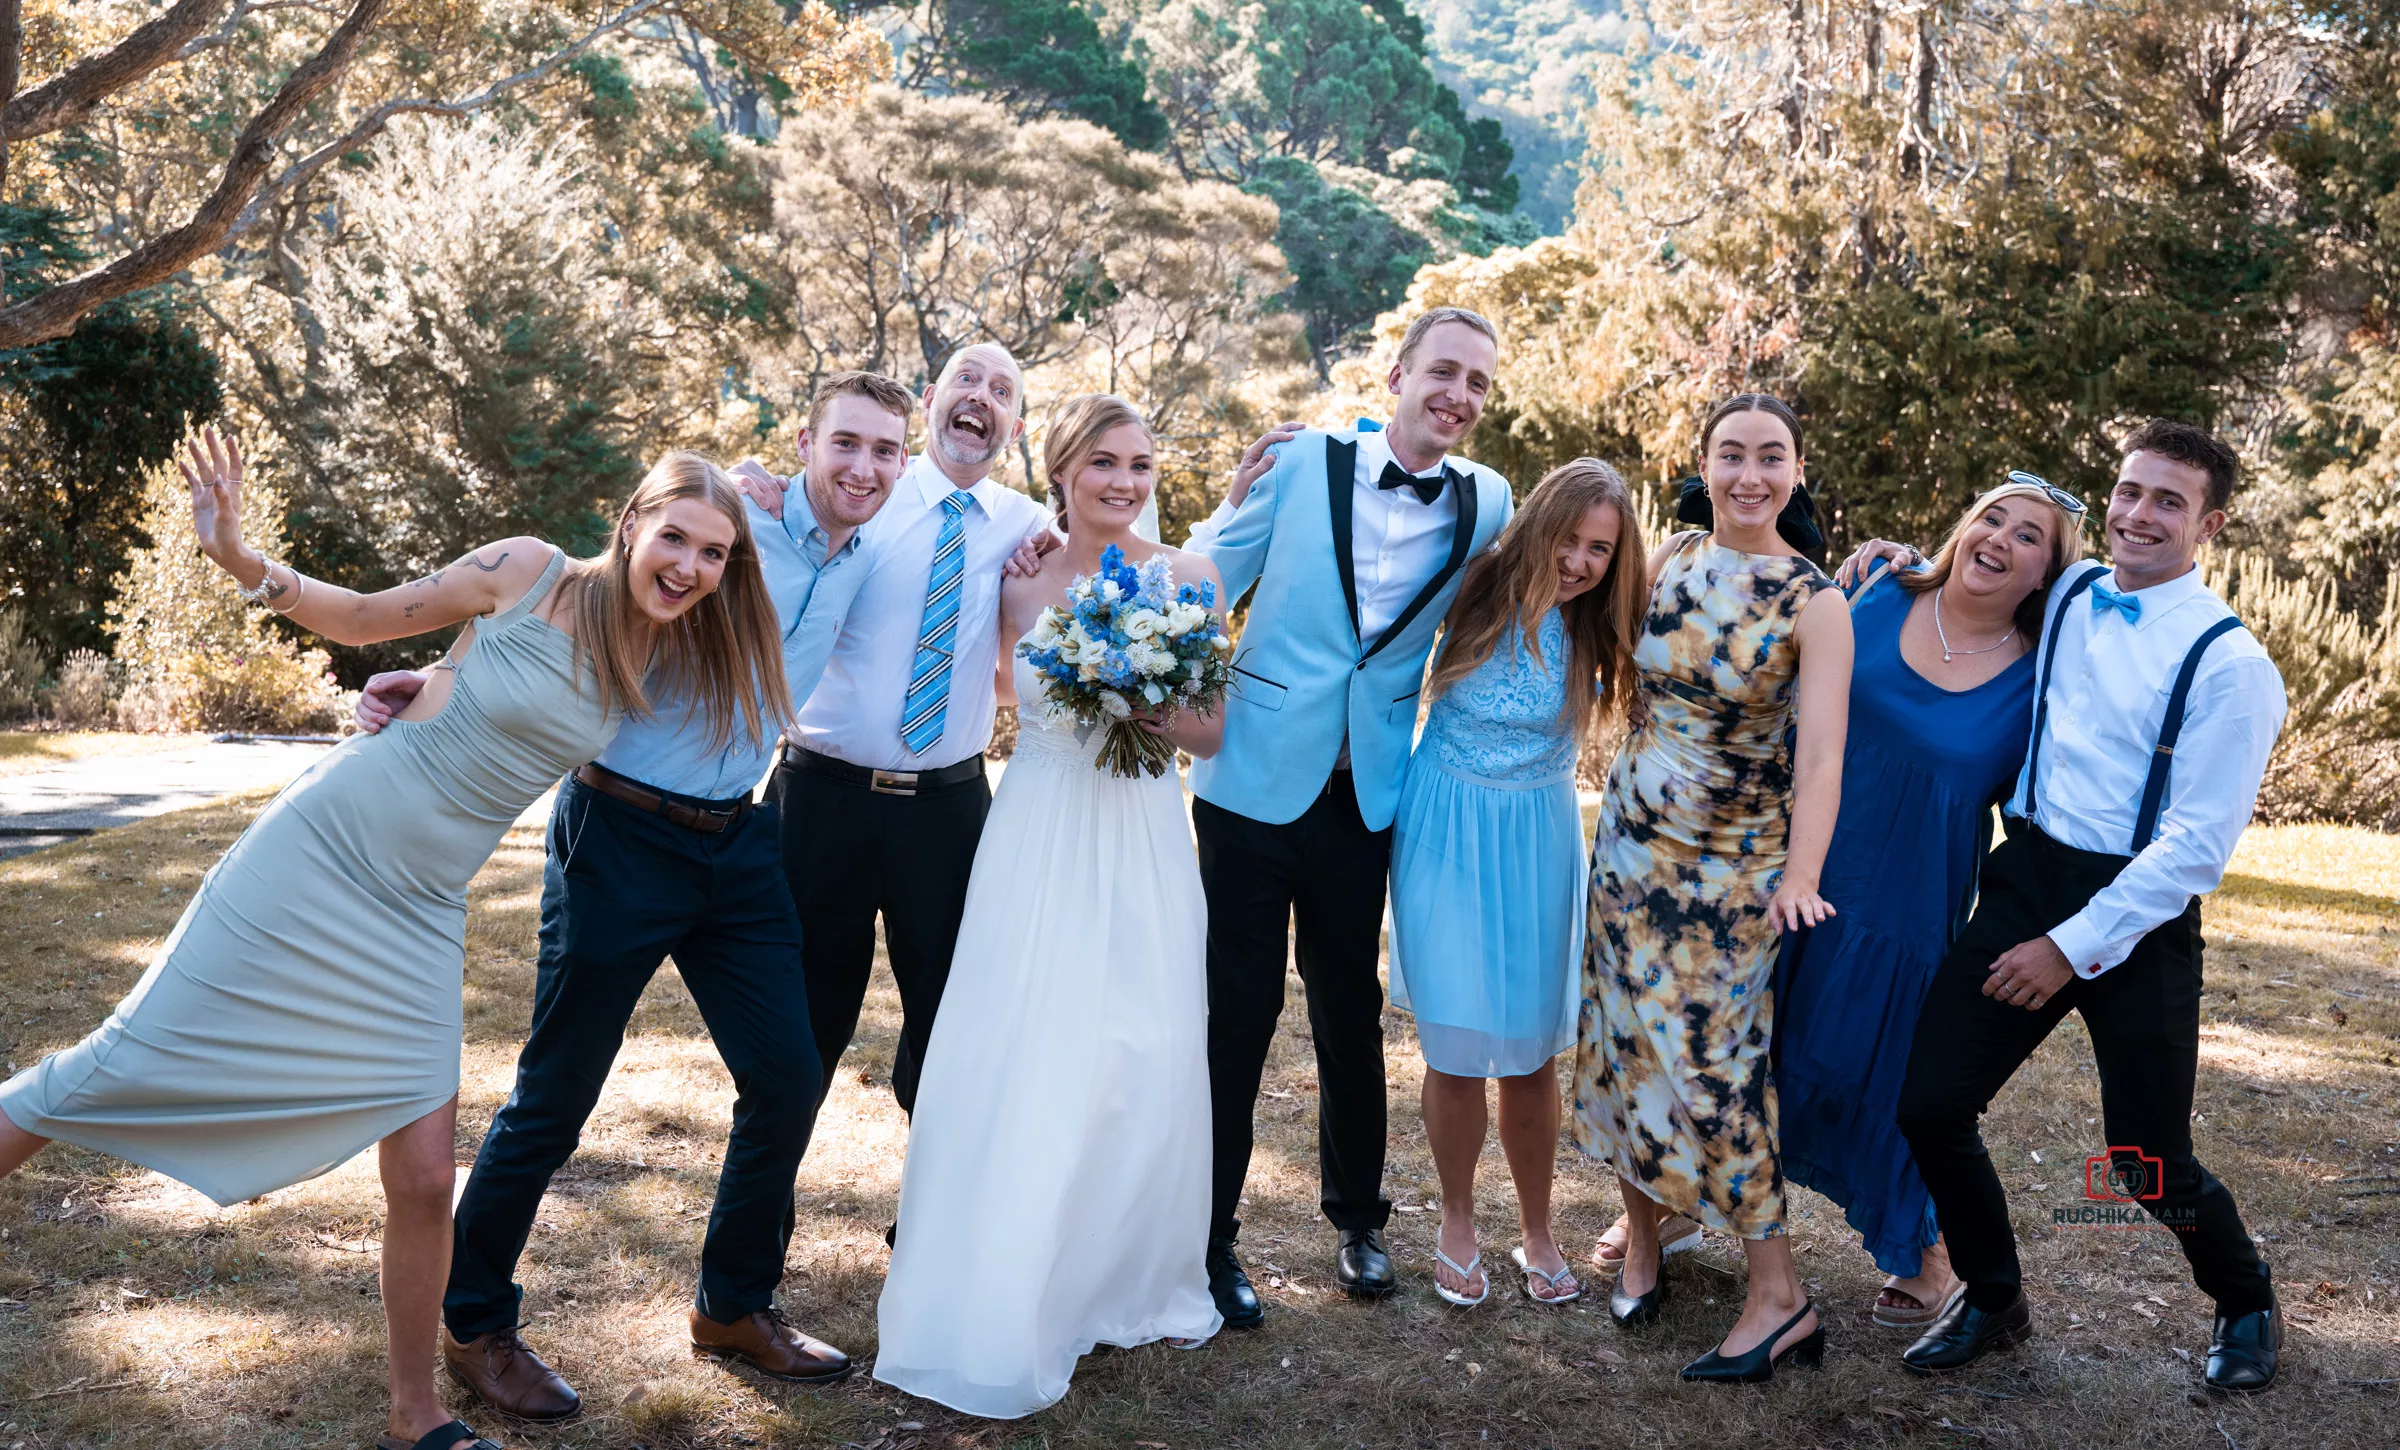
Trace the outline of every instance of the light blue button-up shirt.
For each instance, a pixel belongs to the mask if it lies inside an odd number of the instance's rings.
[[[745,500],[765,582],[783,630],[783,664],[795,714],[814,690],[868,569],[859,548],[864,530],[854,531],[839,552],[827,557],[827,533],[816,523],[802,479],[795,478],[787,492],[780,522]],[[724,747],[712,747],[705,717],[675,698],[663,698],[649,719],[628,721],[596,762],[605,768],[658,790],[715,801],[749,793],[772,766],[776,737],[771,731],[762,737],[745,734],[737,718],[734,741]]]

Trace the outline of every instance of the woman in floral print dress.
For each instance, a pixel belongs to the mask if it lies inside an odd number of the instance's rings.
[[[1665,1297],[1657,1230],[1662,1215],[1675,1212],[1746,1240],[1751,1275],[1743,1311],[1719,1348],[1684,1369],[1686,1379],[1765,1379],[1786,1352],[1813,1362],[1824,1345],[1813,1307],[1802,1295],[1785,1232],[1769,1058],[1773,969],[1781,934],[1832,914],[1815,889],[1838,809],[1852,644],[1845,602],[1831,580],[1777,535],[1775,524],[1800,477],[1799,421],[1779,400],[1747,393],[1717,406],[1703,428],[1702,464],[1714,513],[1713,532],[1676,535],[1655,556],[1649,616],[1636,652],[1637,721],[1609,777],[1593,854],[1575,1077],[1574,1130],[1580,1147],[1617,1170],[1628,1210],[1626,1252],[1611,1313],[1625,1325],[1654,1320]]]

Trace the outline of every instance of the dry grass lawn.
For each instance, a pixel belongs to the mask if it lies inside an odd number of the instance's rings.
[[[1435,1299],[1429,1271],[1433,1214],[1403,1211],[1392,1227],[1405,1288],[1389,1303],[1354,1305],[1331,1291],[1331,1233],[1315,1216],[1312,1085],[1296,990],[1271,1067],[1245,1249],[1272,1309],[1268,1327],[1186,1355],[1159,1349],[1092,1356],[1064,1405],[1020,1423],[975,1423],[858,1379],[826,1392],[799,1391],[691,1360],[679,1335],[727,1119],[728,1085],[686,995],[668,972],[646,999],[582,1154],[557,1181],[523,1268],[532,1337],[583,1389],[590,1412],[574,1426],[507,1433],[515,1446],[1161,1447],[1826,1446],[1863,1445],[2389,1447],[2400,1430],[2400,839],[2335,828],[2253,830],[2210,911],[2210,985],[2196,1128],[2204,1159],[2232,1186],[2274,1262],[2294,1327],[2285,1384],[2256,1402],[2220,1402],[2198,1390],[2209,1311],[2164,1232],[2055,1231],[2048,1210],[2077,1197],[2083,1156],[2102,1147],[2086,1041],[2072,1019],[2006,1096],[1989,1126],[2025,1243],[2040,1337],[1953,1383],[1923,1383],[1897,1370],[1899,1339],[1860,1313],[1879,1281],[1828,1202],[1797,1196],[1800,1259],[1835,1336],[1825,1369],[1733,1391],[1680,1385],[1675,1369],[1717,1339],[1738,1300],[1738,1249],[1722,1241],[1669,1267],[1680,1293],[1654,1330],[1619,1333],[1596,1304],[1544,1311],[1507,1292],[1464,1314]],[[384,1410],[374,1252],[379,1203],[370,1161],[222,1213],[182,1186],[116,1161],[61,1146],[0,1186],[0,1448],[370,1445]],[[265,798],[253,795],[0,864],[0,1049],[19,1066],[87,1031],[134,979],[206,868]],[[904,1135],[886,1080],[898,1018],[888,980],[870,1001],[860,1044],[843,1063],[800,1183],[804,1210],[784,1297],[808,1328],[868,1359]],[[540,866],[538,833],[518,830],[479,879],[468,958],[462,1166],[505,1093],[527,1012]],[[1390,1018],[1393,1197],[1421,1210],[1434,1188],[1415,1112],[1418,1067],[1405,1017]],[[1616,1210],[1602,1173],[1563,1150],[1560,1208],[1567,1243],[1587,1247]],[[1514,1217],[1496,1147],[1488,1157],[1484,1247],[1504,1263]]]

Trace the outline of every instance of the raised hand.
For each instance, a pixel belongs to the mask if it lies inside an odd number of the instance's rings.
[[[780,520],[783,514],[784,498],[789,486],[789,480],[775,474],[754,458],[745,458],[728,470],[730,477],[757,506],[773,518]]]
[[[212,424],[186,442],[186,456],[178,459],[178,467],[191,487],[194,529],[203,553],[239,578],[248,571],[235,566],[249,554],[241,536],[240,499],[244,466],[239,443],[222,435]],[[244,587],[253,587],[256,579],[244,579]]]
[[[425,673],[416,671],[396,671],[374,674],[366,683],[354,708],[354,719],[360,734],[376,734],[418,695],[430,677]]]
[[[1304,429],[1305,425],[1295,421],[1284,421],[1251,444],[1244,452],[1234,472],[1233,481],[1228,493],[1228,502],[1238,509],[1255,482],[1272,468],[1276,461],[1274,449],[1290,441]]]

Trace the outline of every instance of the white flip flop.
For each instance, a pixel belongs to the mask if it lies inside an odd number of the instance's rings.
[[[1442,1284],[1437,1276],[1435,1286],[1437,1294],[1447,1302],[1460,1307],[1476,1307],[1486,1300],[1490,1291],[1490,1279],[1486,1273],[1483,1291],[1471,1297],[1452,1290]],[[1433,1254],[1441,1265],[1449,1268],[1463,1280],[1471,1283],[1480,1270],[1481,1263],[1480,1252],[1466,1265],[1460,1266],[1437,1246]]]
[[[1531,1265],[1522,1245],[1512,1251],[1513,1261],[1525,1275],[1524,1288],[1527,1298],[1536,1304],[1548,1306],[1562,1306],[1574,1303],[1581,1297],[1582,1286],[1569,1265],[1562,1262],[1562,1269],[1554,1274],[1537,1269]],[[1535,1292],[1534,1282],[1537,1278],[1548,1285],[1555,1297],[1546,1297]],[[1571,1283],[1574,1292],[1563,1292]]]

